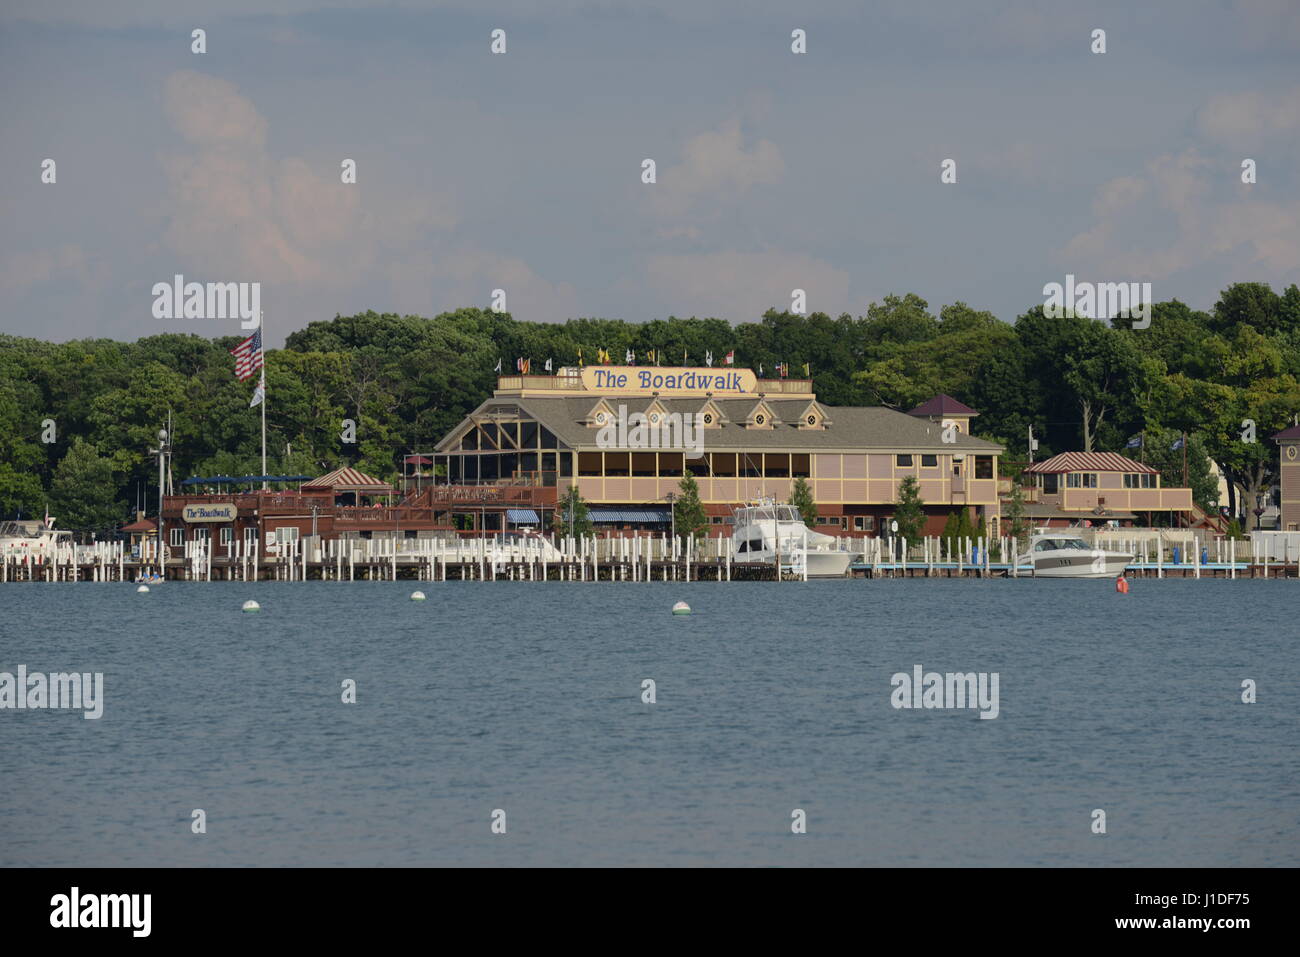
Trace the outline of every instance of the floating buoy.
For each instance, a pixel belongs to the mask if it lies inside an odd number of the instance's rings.
[[[426,600],[426,595],[421,591],[417,590],[412,592],[410,596],[410,601],[422,601]]]
[[[691,608],[685,601],[680,601],[675,603],[672,609],[672,615],[691,615]]]
[[[148,593],[151,591],[147,585],[142,584],[137,587],[137,593]]]
[[[1118,593],[1125,594],[1129,593],[1129,585],[1127,579],[1122,575],[1116,579],[1115,587]]]
[[[242,611],[247,613],[260,611],[260,606],[255,600],[247,600],[242,607]]]

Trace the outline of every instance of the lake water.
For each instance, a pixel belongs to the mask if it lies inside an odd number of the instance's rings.
[[[1300,664],[1296,582],[1136,580],[1125,597],[1108,582],[991,579],[778,583],[166,583],[141,596],[128,584],[0,585],[0,672],[104,672],[104,716],[85,721],[79,711],[0,710],[0,865],[1300,865]],[[897,710],[890,705],[892,674],[924,670],[999,673],[999,716],[981,721],[974,710]],[[1258,703],[1240,702],[1245,678],[1258,682]],[[206,811],[207,833],[191,834],[192,809]],[[357,704],[341,703],[341,682],[356,680]],[[793,809],[806,811],[807,834],[791,834]],[[1091,834],[1093,809],[1106,811],[1106,835]],[[506,811],[506,835],[490,832],[493,810]],[[657,703],[642,703],[642,679],[654,679]],[[669,614],[679,598],[693,605],[689,618]],[[263,605],[256,616],[239,612],[250,596]],[[418,586],[430,600],[406,600]]]

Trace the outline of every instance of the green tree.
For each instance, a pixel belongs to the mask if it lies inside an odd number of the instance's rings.
[[[811,488],[805,478],[797,477],[793,483],[789,503],[797,508],[804,523],[810,529],[815,528],[817,517],[817,508]]]
[[[114,528],[121,522],[125,512],[125,505],[117,498],[117,485],[110,460],[98,455],[93,445],[78,437],[73,440],[69,450],[56,468],[50,492],[52,513],[57,517],[62,527],[87,531],[101,531]]]
[[[908,476],[900,483],[898,497],[893,519],[898,525],[897,535],[911,543],[919,541],[922,536],[925,522],[925,516],[917,479],[913,476]]]
[[[1023,487],[1019,482],[1013,480],[1011,495],[1006,509],[1004,518],[1007,534],[1018,542],[1023,547],[1028,537],[1028,527],[1025,521],[1025,505]]]
[[[573,534],[577,537],[582,538],[594,534],[594,526],[591,520],[587,502],[583,499],[576,485],[572,484],[559,502],[553,516],[553,527],[557,533],[564,535]]]
[[[680,491],[673,505],[675,532],[680,537],[690,536],[697,539],[704,534],[707,526],[707,516],[700,500],[698,484],[694,476],[688,472],[682,479],[679,485]]]

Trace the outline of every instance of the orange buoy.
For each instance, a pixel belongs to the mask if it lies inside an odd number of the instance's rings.
[[[1127,594],[1129,590],[1129,585],[1127,579],[1121,574],[1116,580],[1115,586],[1118,593]]]

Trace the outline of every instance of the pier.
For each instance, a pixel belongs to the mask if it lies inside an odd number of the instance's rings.
[[[802,581],[806,576],[797,556],[782,562],[779,575],[774,562],[734,562],[729,538],[675,539],[663,534],[639,536],[535,539],[523,544],[507,544],[488,537],[444,539],[335,539],[303,538],[272,548],[247,548],[243,539],[212,547],[208,541],[195,541],[169,550],[161,563],[156,541],[133,546],[117,541],[58,547],[42,554],[5,554],[0,561],[0,582],[132,582],[141,575],[161,573],[167,581],[590,581]],[[840,550],[861,553],[845,577],[864,579],[1033,577],[1032,561],[1011,539],[967,539],[959,546],[935,537],[913,544],[897,538],[843,538],[836,540]],[[1167,531],[1127,538],[1097,538],[1096,547],[1135,555],[1125,574],[1141,578],[1300,578],[1300,552],[1278,558],[1252,552],[1250,541],[1185,536],[1169,541]]]

